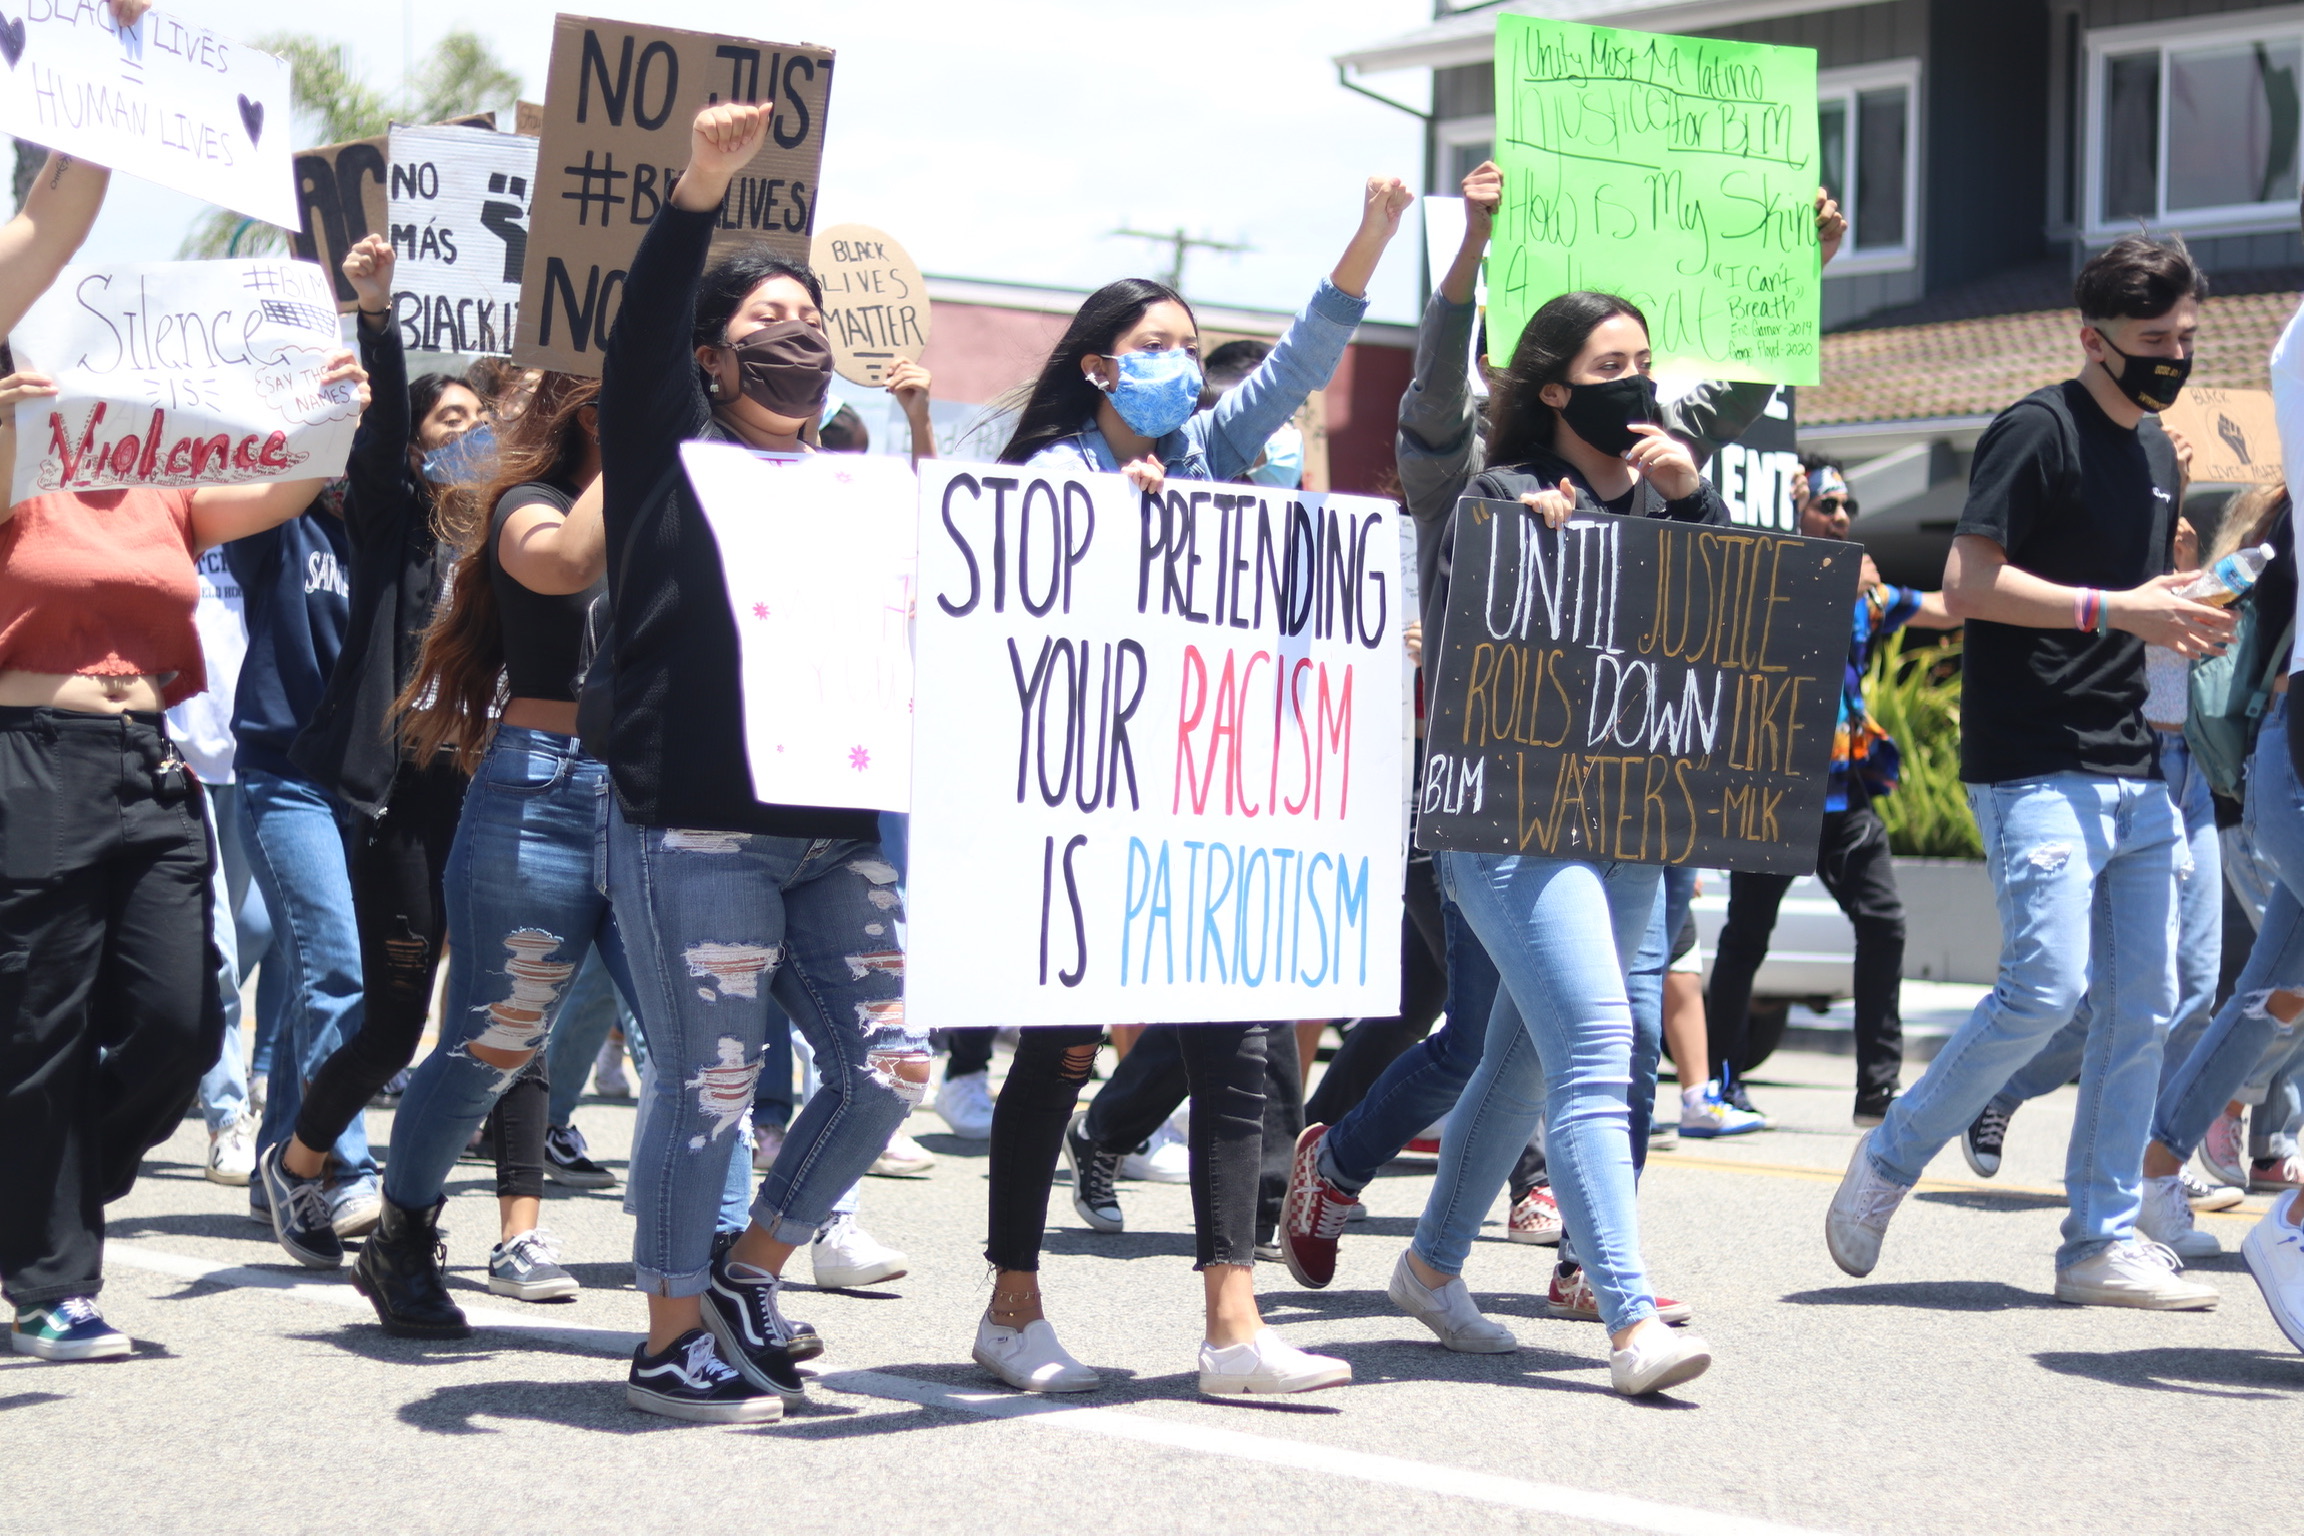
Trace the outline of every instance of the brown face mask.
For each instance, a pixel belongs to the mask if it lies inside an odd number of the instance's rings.
[[[828,394],[833,358],[828,344],[818,329],[802,321],[770,322],[731,345],[741,372],[740,393],[764,409],[782,417],[812,420],[821,412]]]

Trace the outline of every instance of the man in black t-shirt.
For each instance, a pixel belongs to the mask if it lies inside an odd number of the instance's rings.
[[[1943,587],[1947,608],[1965,623],[1962,771],[1996,889],[2004,936],[1997,984],[1920,1079],[1859,1144],[1827,1219],[1828,1248],[1846,1273],[1870,1273],[1891,1214],[1931,1160],[2092,993],[2092,1019],[2066,1176],[2069,1210],[2057,1259],[2056,1297],[2070,1302],[2166,1309],[2213,1307],[2218,1291],[2183,1279],[2169,1251],[2136,1237],[2142,1163],[2165,1034],[2174,1008],[2176,887],[2185,844],[2144,717],[2146,641],[2195,657],[2219,650],[2234,628],[2230,614],[2175,595],[2190,574],[2168,575],[2183,469],[2157,419],[2188,375],[2205,283],[2182,244],[2126,237],[2087,263],[2074,285],[2086,362],[2077,377],[2038,391],[2001,412],[1980,440]]]

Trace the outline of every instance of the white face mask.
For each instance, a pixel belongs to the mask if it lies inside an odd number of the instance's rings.
[[[1275,488],[1298,488],[1302,482],[1304,455],[1304,441],[1300,429],[1292,422],[1282,426],[1268,441],[1261,461],[1247,472],[1247,478],[1254,483]]]

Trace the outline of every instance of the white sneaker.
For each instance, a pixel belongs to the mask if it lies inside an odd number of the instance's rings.
[[[994,1104],[987,1071],[946,1078],[940,1087],[934,1107],[955,1135],[972,1140],[988,1140],[991,1134]]]
[[[2143,1180],[2142,1201],[2134,1227],[2141,1236],[2167,1247],[2183,1260],[2219,1255],[2223,1250],[2217,1238],[2195,1227],[2192,1209],[2180,1179],[2176,1176],[2147,1177]]]
[[[873,1176],[896,1178],[926,1178],[936,1164],[936,1158],[915,1140],[899,1131],[892,1136],[882,1154],[873,1162],[868,1171]]]
[[[1683,1094],[1678,1132],[1684,1136],[1706,1139],[1752,1133],[1768,1128],[1765,1118],[1757,1113],[1740,1109],[1725,1101],[1717,1080],[1705,1083],[1700,1092],[1693,1090]]]
[[[1121,1158],[1115,1175],[1119,1178],[1158,1183],[1181,1184],[1189,1181],[1189,1144],[1177,1120],[1188,1111],[1180,1110],[1153,1133],[1143,1152],[1127,1154]]]
[[[2213,1184],[2186,1169],[2179,1174],[2189,1205],[2196,1212],[2215,1212],[2229,1209],[2243,1202],[2247,1192],[2239,1186],[2227,1184]]]
[[[620,1036],[612,1032],[604,1042],[596,1059],[592,1075],[594,1093],[600,1097],[615,1099],[631,1099],[633,1094],[632,1084],[625,1067],[623,1044]]]
[[[249,1080],[247,1116],[253,1121],[260,1123],[266,1105],[268,1093],[268,1073],[252,1073]]]
[[[1834,1194],[1827,1215],[1827,1245],[1833,1260],[1845,1273],[1861,1279],[1875,1268],[1886,1227],[1910,1187],[1893,1183],[1873,1170],[1867,1154],[1872,1132],[1866,1132],[1858,1141],[1842,1182]]]
[[[815,1285],[824,1289],[852,1288],[901,1278],[908,1272],[906,1254],[880,1243],[864,1230],[853,1215],[835,1215],[810,1246]]]
[[[1445,1347],[1453,1351],[1471,1353],[1505,1353],[1517,1350],[1517,1339],[1508,1328],[1481,1315],[1461,1277],[1452,1277],[1437,1289],[1425,1285],[1416,1274],[1404,1249],[1397,1262],[1386,1294],[1396,1306],[1431,1329]]]
[[[209,1181],[225,1186],[246,1187],[254,1170],[254,1135],[257,1123],[253,1116],[243,1113],[218,1131],[211,1133],[204,1174]]]
[[[2181,1263],[2167,1247],[2146,1239],[2134,1239],[2113,1245],[2057,1273],[2054,1294],[2058,1300],[2080,1305],[2121,1306],[2152,1310],[2205,1310],[2215,1308],[2221,1295],[2214,1287],[2181,1279]]]
[[[1707,1340],[1691,1333],[1660,1327],[1637,1329],[1630,1348],[1610,1350],[1611,1385],[1621,1396],[1634,1397],[1662,1391],[1702,1376],[1712,1361]]]
[[[1060,1345],[1051,1324],[1043,1318],[1017,1329],[998,1325],[988,1315],[980,1320],[971,1358],[985,1371],[1020,1391],[1043,1393],[1082,1392],[1096,1389],[1102,1385],[1100,1375],[1074,1358]]]
[[[771,1171],[785,1141],[786,1129],[775,1125],[755,1122],[752,1127],[753,1132],[751,1157],[754,1173],[764,1175]]]
[[[2304,1211],[2298,1204],[2304,1195],[2293,1194],[2273,1200],[2269,1212],[2253,1227],[2242,1245],[2242,1254],[2275,1322],[2293,1345],[2304,1350],[2304,1234],[2289,1218]]]
[[[1199,1390],[1209,1395],[1280,1394],[1308,1391],[1349,1382],[1353,1373],[1348,1362],[1300,1351],[1284,1341],[1273,1327],[1262,1327],[1249,1343],[1221,1348],[1203,1341],[1198,1354]]]

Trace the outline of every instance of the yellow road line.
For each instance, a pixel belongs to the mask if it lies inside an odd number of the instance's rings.
[[[1691,1156],[1681,1152],[1650,1152],[1649,1164],[1751,1174],[1767,1177],[1836,1184],[1843,1178],[1843,1171],[1807,1166]],[[1934,1191],[2046,1197],[2061,1202],[2066,1198],[2062,1186],[2051,1187],[1928,1178],[1923,1178],[1915,1188]],[[2196,1216],[2255,1222],[2269,1209],[2271,1197],[2251,1197],[2240,1206],[2217,1212],[2195,1212]]]

